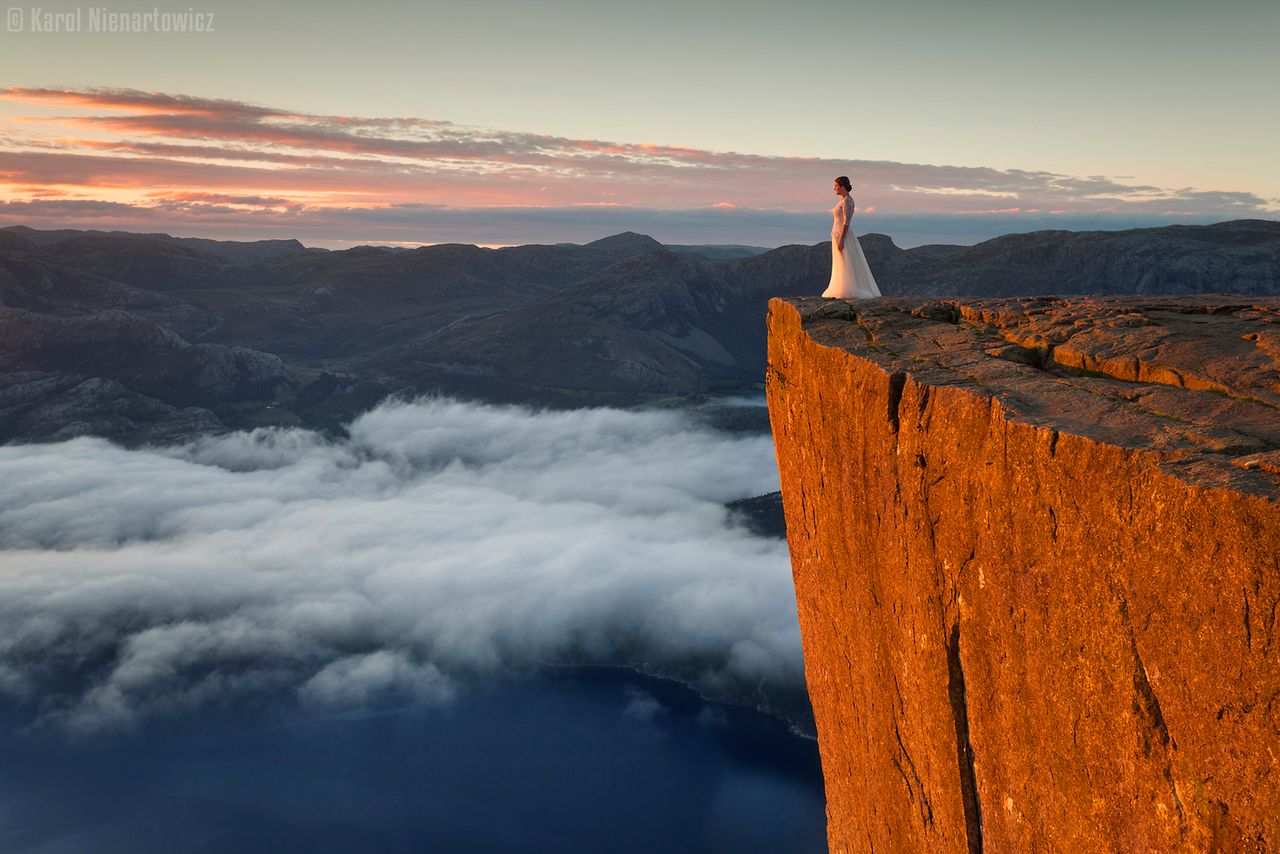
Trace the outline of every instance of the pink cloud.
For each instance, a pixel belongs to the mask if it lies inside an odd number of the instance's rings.
[[[139,210],[151,205],[167,211],[176,205],[218,205],[228,216],[246,216],[249,207],[340,211],[417,204],[453,208],[543,206],[548,208],[599,205],[671,210],[728,209],[812,212],[819,220],[828,205],[832,175],[856,175],[855,198],[863,215],[1076,213],[1166,211],[1181,215],[1256,216],[1271,209],[1271,202],[1249,193],[1157,188],[1100,176],[1071,176],[1052,172],[756,155],[638,142],[616,142],[466,127],[435,119],[317,115],[233,101],[124,89],[67,89],[0,87],[0,107],[34,104],[59,108],[58,114],[34,116],[0,112],[0,120],[16,132],[0,134],[0,197],[15,201],[78,194]],[[1008,207],[988,207],[998,197]]]
[[[159,191],[146,194],[150,197],[180,202],[216,203],[262,207],[280,207],[289,205],[290,201],[284,198],[249,195],[236,195],[195,191]]]

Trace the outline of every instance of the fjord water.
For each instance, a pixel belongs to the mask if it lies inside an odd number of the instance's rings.
[[[686,413],[601,410],[554,413],[438,400],[388,403],[357,420],[340,440],[288,428],[209,437],[178,447],[126,449],[89,436],[56,444],[0,448],[0,851],[565,851],[822,851],[823,801],[816,744],[757,711],[705,702],[689,688],[611,665],[640,663],[720,697],[785,696],[804,687],[786,543],[749,531],[724,503],[777,489],[771,440],[739,417],[724,431]]]
[[[678,685],[606,668],[473,685],[450,704],[346,712],[304,717],[242,706],[149,724],[136,732],[76,741],[8,734],[0,745],[0,850],[54,852],[382,852],[419,851],[816,852],[824,850],[824,808],[815,741],[795,736],[776,720],[747,709],[708,704]]]

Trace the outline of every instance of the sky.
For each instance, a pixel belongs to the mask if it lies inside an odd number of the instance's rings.
[[[828,240],[833,177],[850,176],[859,213],[854,231],[887,233],[903,246],[932,242],[969,243],[1002,233],[1048,228],[1113,228],[1280,217],[1280,116],[1272,91],[1280,73],[1280,4],[1260,0],[1095,2],[792,2],[469,2],[257,3],[221,1],[174,6],[49,4],[14,8],[0,36],[0,225],[111,228],[237,239],[294,237],[309,245],[580,242],[631,229],[670,243],[728,243],[767,246]],[[93,12],[155,11],[203,26],[199,32],[156,32],[157,18],[122,21],[140,32],[103,32]]]

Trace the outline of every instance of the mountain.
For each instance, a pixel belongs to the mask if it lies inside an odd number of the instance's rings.
[[[785,247],[756,256],[729,262],[712,262],[663,250],[631,257],[584,279],[533,300],[517,311],[463,320],[406,345],[374,352],[356,362],[361,369],[380,372],[401,381],[461,390],[466,386],[487,387],[499,398],[568,403],[601,399],[623,404],[653,397],[751,388],[764,374],[764,336],[760,321],[770,295],[801,295],[821,288],[829,271],[821,255],[806,247]]]
[[[254,241],[222,241],[204,238],[180,238],[161,233],[139,233],[120,231],[38,230],[23,226],[9,226],[0,231],[21,236],[36,245],[64,244],[69,240],[89,242],[124,242],[145,240],[198,250],[235,263],[251,263],[297,253],[322,253],[328,250],[306,247],[295,239],[273,239]]]
[[[1280,221],[1242,220],[1206,226],[1170,226],[1160,228],[1086,232],[1050,231],[1005,235],[971,246],[930,245],[901,251],[882,235],[867,235],[861,241],[883,293],[929,296],[993,296],[1120,293],[1183,294],[1226,292],[1261,295],[1280,293]]]
[[[217,317],[169,294],[126,283],[93,271],[95,267],[135,281],[152,281],[157,270],[168,265],[170,275],[202,277],[208,260],[202,254],[144,236],[123,238],[85,237],[76,231],[49,242],[49,233],[7,228],[0,231],[0,441],[19,439],[56,440],[89,433],[129,443],[177,441],[202,432],[228,429],[223,417],[248,400],[264,405],[295,380],[280,356],[247,347],[188,341],[174,329],[205,329],[217,324]],[[193,259],[194,263],[170,263],[175,259]],[[131,257],[136,264],[118,263]]]
[[[466,397],[562,406],[602,403],[626,404],[758,388],[767,365],[763,319],[769,297],[820,294],[830,272],[830,243],[757,251],[749,247],[668,246],[631,231],[585,244],[530,245],[491,249],[462,244],[401,248],[366,246],[337,251],[308,248],[293,240],[238,242],[116,232],[34,229],[17,226],[0,229],[0,363],[28,380],[6,379],[7,409],[0,409],[0,437],[46,437],[57,425],[34,429],[28,420],[48,396],[86,395],[77,412],[102,407],[103,388],[50,380],[73,375],[117,384],[153,426],[136,421],[138,436],[175,436],[176,413],[201,403],[203,423],[232,428],[275,423],[300,423],[331,430],[390,392],[446,391]],[[1280,222],[1245,220],[1211,225],[1105,232],[1048,231],[1004,236],[973,246],[934,245],[903,250],[882,234],[859,238],[884,294],[977,296],[1060,293],[1280,293]],[[202,359],[220,379],[209,387],[195,382]],[[156,349],[166,331],[183,343]],[[113,414],[115,436],[133,429]],[[149,362],[173,363],[167,375]]]
[[[663,249],[678,254],[688,254],[697,255],[710,260],[729,260],[749,257],[769,251],[768,247],[760,247],[741,245],[696,245],[664,244]]]
[[[216,410],[243,401],[270,400],[291,382],[290,372],[279,356],[243,347],[189,343],[167,328],[125,310],[113,309],[65,317],[14,307],[0,310],[0,439],[60,439],[83,434],[101,435],[126,443],[186,438],[193,432],[226,429]]]
[[[419,388],[482,389],[488,397],[569,404],[601,397],[614,402],[631,402],[653,396],[743,389],[761,381],[765,366],[765,338],[762,320],[769,297],[821,293],[830,271],[830,246],[826,243],[810,247],[790,246],[723,263],[663,250],[626,259],[582,280],[532,300],[518,311],[463,318],[446,328],[403,345],[373,351],[355,362],[359,367]],[[886,295],[939,293],[985,295],[1065,293],[1230,291],[1242,293],[1280,293],[1280,222],[1246,221],[1213,226],[1088,233],[1050,232],[1006,236],[974,246],[931,246],[903,251],[882,234],[860,238]]]

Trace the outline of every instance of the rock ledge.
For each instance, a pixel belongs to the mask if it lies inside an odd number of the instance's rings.
[[[831,851],[1280,851],[1280,373],[1280,299],[1208,295],[1193,297],[1103,297],[834,301],[815,297],[770,301],[767,394],[777,450],[806,661],[826,780]]]

